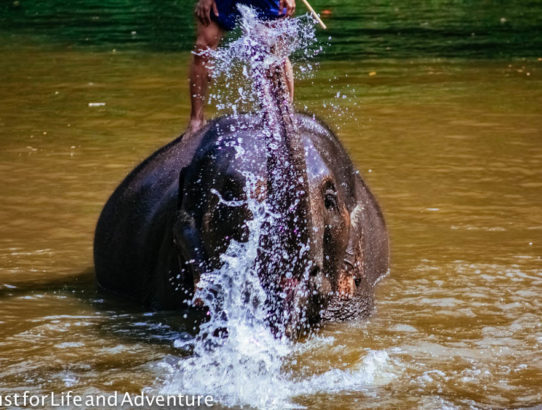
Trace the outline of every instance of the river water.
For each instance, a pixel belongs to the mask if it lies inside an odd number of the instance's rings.
[[[390,275],[378,284],[375,313],[368,320],[326,325],[309,338],[289,347],[280,371],[286,376],[280,382],[263,376],[248,383],[240,372],[230,382],[231,403],[264,407],[294,405],[315,408],[417,407],[424,408],[532,407],[542,405],[542,208],[542,62],[539,2],[524,2],[508,10],[499,2],[487,2],[484,7],[458,2],[438,1],[412,7],[401,1],[397,7],[375,2],[313,2],[321,10],[327,8],[330,31],[320,35],[327,48],[311,77],[298,72],[296,106],[315,113],[334,128],[381,203],[391,236],[392,262]],[[37,393],[72,391],[82,393],[159,391],[176,386],[174,364],[187,356],[179,342],[190,337],[180,314],[146,312],[97,292],[93,280],[92,243],[94,226],[102,206],[121,179],[146,156],[181,133],[188,117],[187,64],[192,33],[191,18],[180,2],[164,2],[158,7],[146,2],[77,2],[72,11],[58,1],[33,2],[18,1],[0,7],[0,190],[2,197],[0,212],[0,395],[27,390]],[[216,394],[211,384],[203,394]]]

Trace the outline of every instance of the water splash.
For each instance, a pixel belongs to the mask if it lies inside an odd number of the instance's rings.
[[[273,391],[288,383],[281,371],[282,360],[291,350],[291,342],[284,338],[278,339],[274,336],[266,322],[267,312],[266,303],[267,295],[260,282],[258,274],[258,246],[262,233],[262,222],[271,217],[265,201],[260,202],[254,195],[253,187],[257,186],[257,182],[252,175],[247,173],[245,190],[248,198],[246,203],[254,217],[247,222],[249,234],[248,242],[232,241],[226,251],[221,257],[223,264],[220,269],[206,274],[204,282],[199,284],[195,297],[201,299],[209,309],[210,320],[200,326],[200,331],[195,340],[179,342],[178,347],[190,347],[194,350],[191,358],[179,360],[172,376],[162,389],[162,393],[211,391],[217,400],[226,405],[241,405],[248,404],[258,407],[272,407],[279,402],[272,395]],[[219,200],[230,206],[240,206],[237,202],[226,201],[221,198]],[[226,329],[227,337],[215,337]],[[265,385],[253,381],[265,379]]]
[[[241,112],[259,112],[263,102],[258,92],[259,87],[254,83],[262,80],[265,72],[274,66],[283,64],[288,58],[296,57],[297,78],[310,76],[316,63],[311,60],[323,51],[323,46],[317,43],[316,35],[311,17],[307,15],[295,18],[281,19],[270,22],[263,22],[258,20],[256,12],[249,7],[240,5],[241,18],[240,25],[242,36],[215,50],[202,51],[209,57],[209,67],[211,75],[218,85],[209,97],[209,103],[214,103],[219,114],[230,115],[236,115]]]
[[[253,108],[263,125],[262,140],[265,144],[267,159],[267,199],[271,213],[282,215],[275,221],[267,221],[261,226],[266,226],[262,239],[265,244],[260,249],[268,275],[263,275],[265,289],[273,294],[267,304],[275,304],[275,308],[270,310],[271,322],[276,325],[279,333],[298,332],[285,322],[305,322],[304,311],[297,306],[310,294],[307,285],[310,266],[309,250],[310,208],[307,192],[308,182],[302,145],[297,130],[296,119],[286,81],[285,67],[290,55],[298,50],[308,50],[315,40],[314,29],[306,19],[282,19],[271,22],[258,21],[255,11],[247,7],[239,6],[242,17],[241,26],[244,35],[226,47],[213,51],[208,51],[214,75],[224,75],[229,81],[235,69],[241,65],[245,83],[249,83],[250,91],[239,88],[239,97],[258,103]],[[299,252],[291,252],[297,248]]]
[[[227,201],[216,191],[212,192],[224,206],[246,206],[253,218],[247,221],[248,240],[244,242],[231,241],[227,249],[221,256],[221,268],[202,275],[193,299],[200,301],[209,309],[209,320],[200,326],[200,331],[196,338],[175,341],[175,347],[191,351],[191,356],[165,366],[170,373],[160,390],[161,394],[212,394],[215,400],[226,406],[249,406],[259,408],[285,408],[300,407],[292,401],[295,396],[318,393],[358,389],[375,382],[377,376],[388,363],[387,352],[370,352],[354,369],[346,370],[333,369],[308,379],[296,376],[293,362],[289,360],[300,348],[285,337],[284,328],[274,332],[270,328],[269,319],[280,324],[280,316],[287,312],[277,310],[267,285],[263,285],[260,278],[261,264],[275,263],[274,257],[262,258],[262,240],[268,240],[266,249],[273,249],[278,256],[281,273],[288,280],[292,278],[293,262],[285,263],[280,255],[280,239],[270,234],[269,227],[282,226],[285,213],[277,213],[271,200],[263,200],[256,192],[262,181],[250,172],[244,172],[246,200]],[[213,76],[224,76],[229,86],[226,90],[237,89],[238,95],[228,104],[234,116],[238,114],[239,107],[247,107],[259,113],[265,124],[264,131],[269,163],[269,150],[280,151],[289,132],[295,133],[295,117],[284,86],[277,92],[277,86],[269,73],[277,67],[281,67],[293,52],[302,51],[305,56],[319,50],[310,48],[315,40],[314,29],[307,18],[283,19],[270,23],[257,20],[256,13],[250,8],[241,6],[243,35],[225,47],[209,52],[211,59]],[[293,166],[286,163],[276,166],[274,177],[279,178]],[[282,197],[290,196],[287,203],[293,208],[301,201],[287,192],[279,192]],[[308,246],[299,240],[299,260],[303,261]],[[244,157],[242,146],[233,146],[237,151],[237,157]],[[286,186],[287,191],[299,192],[299,186]],[[225,96],[219,93],[212,97],[224,103]],[[288,121],[293,129],[282,129]],[[303,275],[308,276],[309,264]],[[232,87],[236,82],[244,85]]]

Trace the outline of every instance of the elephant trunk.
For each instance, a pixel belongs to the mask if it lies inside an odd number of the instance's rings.
[[[256,86],[262,109],[263,133],[267,157],[267,201],[272,216],[266,227],[262,249],[269,250],[264,257],[264,270],[262,282],[272,295],[271,310],[271,323],[277,325],[278,332],[294,338],[300,328],[304,326],[306,307],[308,299],[308,278],[311,265],[311,243],[312,223],[309,191],[304,149],[297,126],[294,108],[286,85],[283,64],[278,62],[273,68],[255,74]]]

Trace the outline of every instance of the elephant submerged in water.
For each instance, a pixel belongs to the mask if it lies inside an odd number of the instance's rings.
[[[188,139],[178,138],[153,154],[129,174],[113,194],[103,209],[96,230],[94,250],[97,281],[100,287],[131,299],[152,309],[176,309],[190,302],[201,275],[220,264],[220,255],[232,240],[243,241],[246,237],[246,220],[252,217],[246,206],[230,206],[227,202],[247,200],[245,171],[256,176],[261,190],[254,186],[255,195],[267,196],[271,182],[289,185],[286,181],[271,181],[267,174],[264,126],[258,116],[246,114],[236,117],[224,117],[210,122],[202,131]],[[372,310],[374,285],[388,270],[388,239],[383,216],[375,199],[359,175],[338,139],[324,124],[307,115],[297,114],[298,140],[305,153],[307,184],[302,190],[306,208],[297,210],[301,225],[306,224],[305,234],[309,245],[302,262],[309,267],[307,275],[302,265],[286,279],[279,270],[261,272],[262,283],[269,282],[269,275],[279,276],[270,281],[289,294],[289,306],[284,300],[283,309],[297,310],[298,314],[292,314],[287,325],[295,329],[324,320],[341,320],[366,315]],[[302,240],[296,237],[300,244],[284,243],[286,258],[297,258]]]

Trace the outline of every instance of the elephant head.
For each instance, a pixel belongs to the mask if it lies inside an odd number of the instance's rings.
[[[368,313],[372,305],[372,289],[378,278],[386,272],[388,264],[388,248],[386,228],[378,204],[360,177],[340,142],[328,128],[311,116],[296,114],[296,140],[303,157],[303,171],[307,179],[288,180],[292,175],[274,179],[269,177],[268,153],[263,142],[265,127],[259,116],[246,115],[215,120],[206,131],[205,142],[199,148],[190,165],[181,172],[180,179],[178,212],[174,232],[184,274],[194,290],[204,272],[220,267],[220,257],[232,240],[247,241],[249,236],[247,222],[255,218],[246,203],[251,195],[261,201],[277,201],[274,206],[275,217],[260,241],[259,268],[260,279],[269,295],[270,313],[267,321],[280,333],[294,338],[304,327],[326,320],[343,320]],[[284,187],[289,189],[288,195],[273,199],[270,192],[274,189],[284,195]],[[247,191],[247,173],[256,177]]]

